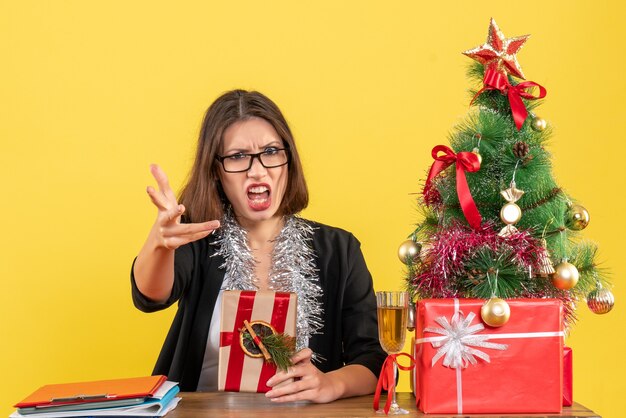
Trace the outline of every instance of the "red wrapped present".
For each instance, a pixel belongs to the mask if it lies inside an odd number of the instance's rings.
[[[276,367],[273,363],[266,361],[262,353],[258,352],[252,352],[246,344],[242,334],[245,330],[244,320],[254,328],[256,324],[275,333],[283,333],[293,337],[296,335],[297,297],[295,293],[291,293],[268,291],[224,291],[222,300],[220,341],[218,371],[218,390],[223,391],[248,392],[266,392],[271,389],[266,384],[267,380],[276,373]]]
[[[571,406],[573,403],[573,355],[571,347],[564,347],[563,366],[563,406]]]
[[[419,301],[416,325],[416,370],[415,389],[417,406],[425,413],[442,414],[499,413],[559,413],[562,407],[563,352],[562,303],[557,299],[529,299],[507,300],[511,310],[509,322],[498,328],[487,327],[481,320],[480,313],[484,300],[468,299],[429,299]]]

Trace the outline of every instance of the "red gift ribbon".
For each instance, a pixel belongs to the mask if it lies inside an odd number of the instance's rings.
[[[287,319],[287,314],[291,298],[290,293],[280,292],[276,292],[275,295],[271,321],[270,322],[278,334],[285,332],[284,331]],[[259,378],[257,392],[266,392],[272,389],[265,384],[276,372],[276,367],[274,363],[264,361]]]
[[[468,222],[473,229],[479,229],[482,219],[474,201],[468,186],[465,172],[477,172],[480,168],[480,163],[477,155],[471,152],[460,152],[456,155],[453,150],[444,145],[437,145],[432,150],[432,157],[435,160],[430,169],[424,188],[424,194],[425,196],[432,186],[432,181],[437,174],[452,164],[456,163],[456,182],[458,198],[463,212]],[[444,155],[437,155],[442,151]]]
[[[410,355],[406,353],[400,353],[396,354],[389,354],[383,365],[378,381],[376,391],[374,397],[373,407],[376,412],[379,408],[379,402],[382,390],[383,388],[388,392],[391,390],[395,390],[396,382],[395,383],[394,363],[401,370],[407,371],[415,367],[415,359]],[[404,356],[409,358],[412,363],[408,366],[403,366],[397,362],[397,357]],[[388,395],[386,401],[384,409],[385,414],[388,414],[391,403],[391,396]]]
[[[544,98],[547,93],[546,89],[537,83],[531,81],[527,81],[514,85],[510,84],[507,77],[501,72],[499,72],[493,68],[487,68],[483,79],[484,86],[474,97],[471,103],[482,93],[487,90],[498,90],[505,94],[507,94],[513,118],[517,129],[520,130],[528,115],[528,112],[521,98],[532,100]],[[532,87],[539,87],[539,96],[534,96],[525,90]]]
[[[231,347],[224,390],[239,392],[243,373],[243,367],[245,355],[239,344],[239,330],[243,324],[244,320],[251,321],[251,318],[256,292],[252,291],[241,291],[238,303],[234,329],[231,331],[223,331],[220,335],[220,347],[229,346]],[[290,293],[282,292],[276,292],[274,298],[274,303],[272,313],[272,317],[270,323],[278,333],[284,332],[290,300]],[[257,388],[257,392],[266,392],[271,389],[266,384],[267,380],[276,373],[276,368],[273,363],[263,362]]]

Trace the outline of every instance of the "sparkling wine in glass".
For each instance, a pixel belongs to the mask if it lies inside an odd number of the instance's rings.
[[[409,298],[408,292],[388,291],[376,292],[377,303],[378,323],[379,338],[382,348],[389,354],[396,354],[402,351],[405,342],[407,325]],[[396,400],[395,384],[387,395],[391,397],[391,404],[388,415],[395,415],[408,414],[408,411],[399,407]],[[394,361],[394,379],[397,374],[397,366]],[[385,413],[381,408],[377,413]]]

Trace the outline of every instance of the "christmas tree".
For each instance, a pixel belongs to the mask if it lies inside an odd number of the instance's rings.
[[[576,302],[585,298],[592,312],[606,313],[613,307],[613,300],[606,274],[596,263],[597,245],[581,239],[580,232],[589,223],[589,213],[557,183],[551,171],[550,155],[545,145],[552,132],[549,125],[533,112],[546,95],[546,88],[526,79],[516,57],[529,35],[506,39],[492,18],[486,43],[463,53],[474,60],[468,72],[469,78],[476,80],[478,88],[469,92],[473,96],[469,116],[450,134],[450,147],[439,145],[432,150],[433,161],[418,202],[423,218],[407,241],[400,246],[399,257],[408,265],[407,286],[414,298],[479,298],[488,300],[483,308],[483,321],[497,327],[508,320],[506,298],[557,298],[563,301],[566,326],[574,322]]]

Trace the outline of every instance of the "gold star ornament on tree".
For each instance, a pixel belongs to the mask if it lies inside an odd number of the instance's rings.
[[[521,67],[517,61],[516,54],[522,47],[530,35],[526,35],[512,38],[505,38],[502,32],[497,25],[493,17],[490,22],[487,40],[485,44],[470,50],[463,52],[463,54],[479,62],[485,66],[485,70],[490,69],[506,77],[509,74],[521,79],[525,79]]]

